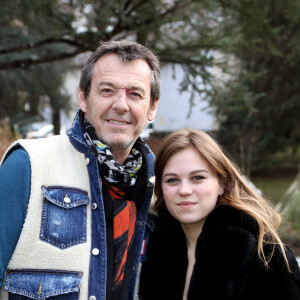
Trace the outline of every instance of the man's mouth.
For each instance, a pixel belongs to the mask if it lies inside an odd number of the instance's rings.
[[[129,123],[125,121],[110,120],[107,121],[110,123],[111,123],[119,125],[126,125]]]

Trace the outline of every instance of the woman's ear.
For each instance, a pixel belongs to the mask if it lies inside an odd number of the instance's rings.
[[[223,181],[219,179],[219,189],[218,194],[219,196],[224,194],[224,185]]]

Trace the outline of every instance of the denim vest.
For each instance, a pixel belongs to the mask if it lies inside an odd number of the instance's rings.
[[[52,251],[68,258],[68,251],[78,248],[78,257],[74,259],[74,266],[66,269],[63,265],[59,268],[53,263],[53,268],[51,263],[45,268],[42,263],[40,269],[36,264],[33,268],[11,269],[7,272],[3,288],[10,293],[9,299],[40,299],[49,298],[54,300],[77,299],[106,300],[106,286],[107,282],[106,264],[107,260],[106,225],[103,203],[102,184],[99,174],[97,159],[87,146],[83,136],[77,114],[72,127],[68,133],[70,144],[82,156],[86,171],[81,174],[74,174],[79,178],[87,173],[89,185],[88,189],[72,185],[59,184],[52,186],[41,186],[42,195],[44,199],[41,214],[39,233],[39,239],[53,247]],[[142,250],[145,243],[144,236],[145,224],[151,229],[153,225],[151,221],[147,219],[147,215],[153,191],[153,185],[149,180],[153,175],[154,156],[150,149],[146,158],[148,174],[147,190],[138,214],[136,224],[136,246],[133,266],[134,274],[130,287],[128,299],[134,299]],[[87,290],[84,297],[80,291],[80,286],[84,277],[88,278]],[[65,220],[64,226],[70,229],[57,231],[57,224],[61,225],[60,220]],[[75,268],[80,260],[85,260],[81,267]],[[2,292],[0,299],[7,299]],[[56,169],[54,160],[52,168]],[[82,246],[85,250],[80,254]],[[12,260],[19,255],[13,255]],[[22,231],[20,239],[24,236]],[[10,263],[8,267],[15,266]],[[58,179],[62,174],[57,174]]]

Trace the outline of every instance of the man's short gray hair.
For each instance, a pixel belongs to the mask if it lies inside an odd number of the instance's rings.
[[[156,99],[157,101],[160,97],[160,65],[158,57],[149,49],[138,43],[132,41],[120,40],[122,41],[117,41],[101,42],[99,46],[95,51],[90,57],[84,66],[82,70],[81,75],[79,86],[85,97],[87,99],[89,95],[90,91],[92,78],[94,67],[97,61],[102,57],[108,54],[114,54],[118,56],[123,63],[126,63],[134,60],[141,59],[145,60],[148,64],[151,69],[152,74],[151,85],[151,103],[152,105]]]

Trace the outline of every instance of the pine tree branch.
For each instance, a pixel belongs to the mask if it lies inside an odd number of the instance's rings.
[[[71,46],[75,46],[80,48],[84,47],[84,45],[76,40],[77,39],[70,39],[70,37],[63,37],[55,38],[51,37],[35,42],[30,42],[16,46],[13,47],[0,49],[0,54],[8,54],[16,52],[24,51],[34,49],[47,44],[59,43],[63,43]]]
[[[42,57],[36,58],[37,59],[32,58],[16,59],[17,60],[8,61],[4,61],[0,62],[0,70],[16,69],[19,68],[25,69],[31,66],[40,64],[41,63],[45,63],[68,58],[74,57],[79,54],[87,51],[90,49],[84,48],[79,48],[71,52],[65,52],[57,54],[50,55],[48,54]]]

